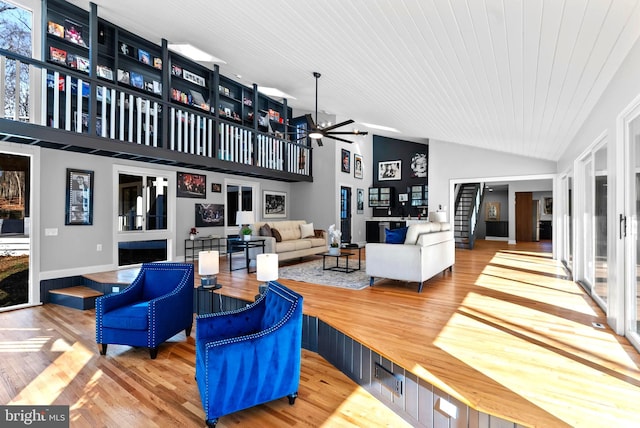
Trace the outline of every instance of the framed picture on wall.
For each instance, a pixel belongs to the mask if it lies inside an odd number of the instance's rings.
[[[286,192],[269,191],[265,190],[263,193],[263,218],[286,218],[287,214],[286,197]]]
[[[393,161],[384,161],[378,162],[378,181],[393,180],[401,180],[401,160],[395,160]]]
[[[500,203],[498,202],[486,202],[485,205],[485,220],[488,221],[499,221],[500,219]]]
[[[427,178],[427,153],[416,153],[412,155],[411,162],[411,178]]]
[[[80,170],[68,168],[66,172],[66,202],[65,225],[92,225],[93,221],[93,193],[94,171]]]
[[[357,196],[356,201],[356,210],[357,214],[362,214],[364,211],[364,189],[358,188],[356,192]]]
[[[553,198],[551,197],[545,197],[544,200],[544,209],[543,207],[544,214],[552,214],[553,202]]]
[[[205,204],[195,203],[195,227],[215,227],[224,226],[224,204]]]
[[[363,159],[361,155],[359,154],[354,154],[354,177],[357,178],[362,179],[363,177]]]
[[[206,196],[206,175],[187,173],[181,172],[177,172],[177,197],[194,198],[200,198],[204,199]]]
[[[211,192],[216,193],[221,193],[221,184],[219,183],[212,183],[211,186]]]
[[[346,150],[347,149],[342,149],[341,152],[341,157],[342,161],[341,164],[342,164],[341,168],[342,172],[349,173],[350,173],[350,151]]]

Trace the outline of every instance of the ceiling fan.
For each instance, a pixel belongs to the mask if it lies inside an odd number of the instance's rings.
[[[325,137],[348,143],[352,143],[353,142],[335,135],[366,135],[369,133],[357,130],[349,131],[333,131],[336,129],[354,122],[354,120],[347,120],[330,126],[322,127],[318,125],[318,80],[321,75],[319,72],[313,72],[316,82],[315,114],[315,122],[310,113],[305,115],[307,123],[308,134],[299,139],[308,137],[317,141],[318,146],[324,146],[321,139]]]

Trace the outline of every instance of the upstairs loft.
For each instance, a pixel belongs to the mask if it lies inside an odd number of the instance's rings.
[[[27,57],[0,49],[0,103],[5,106],[5,117],[0,119],[0,141],[37,145],[42,147],[173,166],[292,182],[313,181],[311,166],[312,152],[308,139],[273,130],[273,110],[266,111],[261,122],[256,114],[252,121],[238,120],[237,115],[227,115],[223,108],[210,108],[170,95],[168,87],[160,94],[150,94],[145,88],[118,86],[113,80],[97,76],[95,66],[85,71]],[[246,104],[258,106],[258,92],[255,84],[251,91],[253,99],[243,99]],[[224,80],[216,66],[211,76],[214,83]],[[283,117],[274,123],[288,123],[286,100]],[[222,106],[217,93],[212,90],[214,105]],[[298,134],[305,131],[301,128],[297,128]]]

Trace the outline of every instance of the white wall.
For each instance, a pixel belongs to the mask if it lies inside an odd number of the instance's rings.
[[[515,177],[548,176],[556,173],[556,162],[516,155],[431,139],[429,143],[429,205],[435,207],[441,204],[450,214],[454,202],[451,197],[452,182],[471,181],[478,179],[492,179],[486,181],[510,181]],[[540,190],[550,190],[550,188]]]

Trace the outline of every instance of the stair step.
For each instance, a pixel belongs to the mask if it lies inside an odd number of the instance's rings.
[[[104,294],[86,286],[75,286],[71,287],[51,290],[49,292],[49,302],[81,310],[91,309],[95,308],[95,299]]]

